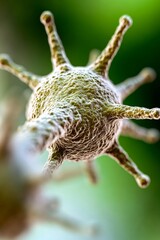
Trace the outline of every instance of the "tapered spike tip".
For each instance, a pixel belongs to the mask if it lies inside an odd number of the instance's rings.
[[[156,73],[154,69],[150,68],[144,68],[140,73],[146,80],[148,82],[153,82],[151,81],[155,80],[156,76]]]
[[[4,54],[0,54],[0,67],[6,66],[9,65],[9,64],[11,60],[9,56],[10,55]]]
[[[122,23],[129,27],[133,24],[132,18],[131,17],[127,15],[123,15],[119,20],[120,24]]]
[[[49,11],[45,11],[41,14],[40,19],[40,21],[44,24],[51,24],[49,23],[53,22],[53,16],[51,12]]]
[[[136,178],[136,181],[139,187],[143,188],[147,188],[149,186],[150,182],[150,178],[146,175],[142,174],[142,175]]]
[[[159,141],[160,139],[160,132],[156,129],[151,129],[149,130],[148,131],[148,142],[150,143],[154,143]]]

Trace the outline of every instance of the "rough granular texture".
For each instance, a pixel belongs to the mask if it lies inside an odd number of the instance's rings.
[[[119,164],[135,178],[140,187],[146,187],[150,182],[149,177],[143,174],[131,160],[124,150],[119,146],[118,139],[119,134],[126,135],[149,142],[154,142],[159,140],[159,132],[154,129],[147,130],[132,123],[129,119],[160,119],[160,109],[156,108],[150,109],[123,105],[122,102],[126,97],[143,84],[154,80],[155,74],[153,70],[148,68],[142,70],[137,76],[127,80],[118,85],[114,86],[108,77],[108,73],[111,62],[119,48],[124,34],[130,26],[132,22],[129,16],[125,16],[121,17],[119,25],[108,45],[100,55],[92,54],[90,64],[85,67],[73,67],[68,60],[61,42],[56,31],[53,17],[51,13],[47,11],[42,13],[41,17],[41,21],[44,25],[47,33],[51,54],[51,58],[54,70],[49,75],[41,77],[30,73],[20,66],[16,64],[6,55],[1,55],[0,62],[0,67],[10,72],[18,77],[34,90],[30,100],[27,112],[27,121],[21,128],[17,135],[21,139],[20,145],[28,139],[28,144],[24,149],[24,153],[31,150],[32,154],[48,148],[49,152],[49,157],[44,169],[44,174],[52,174],[54,170],[66,159],[79,161],[86,160],[87,170],[92,181],[96,182],[96,176],[91,161],[98,155],[103,154],[107,154],[114,158]]]

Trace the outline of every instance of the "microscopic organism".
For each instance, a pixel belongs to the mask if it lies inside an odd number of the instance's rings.
[[[155,74],[153,70],[149,68],[143,69],[137,76],[127,80],[115,86],[109,79],[108,73],[111,63],[119,48],[124,35],[127,30],[131,25],[132,21],[130,17],[125,15],[120,18],[119,24],[113,36],[107,46],[97,58],[89,65],[85,67],[76,67],[72,66],[67,57],[60,39],[57,33],[52,12],[46,11],[41,14],[41,22],[44,24],[47,35],[51,53],[51,59],[53,67],[53,71],[47,76],[38,76],[28,72],[22,67],[14,63],[8,55],[2,54],[0,57],[0,68],[9,71],[33,89],[33,92],[30,99],[26,116],[27,120],[18,133],[21,140],[19,144],[23,145],[28,138],[28,146],[23,146],[24,154],[29,152],[32,154],[39,153],[43,150],[48,149],[49,153],[48,160],[44,167],[44,174],[48,175],[52,175],[55,169],[61,165],[64,160],[84,161],[87,166],[89,176],[91,177],[92,181],[96,181],[96,177],[93,166],[93,161],[99,154],[106,154],[110,156],[129,173],[134,177],[138,185],[143,188],[147,187],[150,181],[149,177],[141,172],[122,147],[119,145],[118,138],[120,134],[126,135],[143,140],[147,142],[154,142],[159,140],[159,132],[154,129],[145,129],[131,122],[130,119],[160,119],[160,108],[155,108],[149,109],[136,106],[129,106],[122,103],[125,98],[143,84],[154,80]]]

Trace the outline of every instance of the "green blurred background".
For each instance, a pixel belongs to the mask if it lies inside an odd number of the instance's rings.
[[[124,14],[130,15],[133,19],[133,26],[127,33],[125,37],[121,48],[113,62],[110,72],[110,77],[115,84],[120,82],[127,78],[135,75],[144,67],[149,66],[154,68],[157,73],[157,77],[156,81],[149,85],[144,86],[138,90],[125,101],[126,104],[151,108],[160,106],[160,2],[157,0],[136,0],[132,1],[122,0],[49,0],[42,1],[34,0],[19,1],[5,0],[0,0],[0,52],[7,53],[12,56],[14,60],[24,66],[29,70],[35,73],[43,75],[51,71],[50,55],[46,35],[43,27],[39,20],[40,13],[45,10],[51,10],[54,14],[58,32],[62,40],[69,58],[73,65],[84,65],[87,63],[89,52],[94,48],[101,50],[105,47],[117,26],[119,17]],[[50,185],[47,190],[49,192],[60,198],[63,211],[85,223],[96,222],[100,225],[101,231],[99,235],[94,239],[101,240],[160,240],[160,143],[149,145],[139,141],[128,138],[120,137],[121,144],[135,161],[142,170],[150,176],[152,181],[150,186],[144,190],[138,188],[133,178],[117,165],[113,160],[108,157],[99,157],[96,162],[100,178],[98,186],[93,186],[83,177],[58,185]],[[20,238],[24,240],[41,239],[49,240],[53,239],[60,240],[82,240],[93,239],[88,237],[75,234],[53,225],[37,223],[26,235]],[[3,99],[8,92],[16,86],[23,92],[28,88],[16,78],[5,72],[0,71],[0,99]],[[138,121],[138,124],[142,126],[160,129],[160,121]],[[24,118],[23,113],[19,121],[23,124]],[[45,153],[42,157],[43,161],[47,157]]]

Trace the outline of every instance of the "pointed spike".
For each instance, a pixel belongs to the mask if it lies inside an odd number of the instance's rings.
[[[110,65],[121,44],[121,42],[125,33],[127,30],[132,24],[132,20],[129,16],[125,15],[121,17],[119,21],[119,25],[116,30],[112,38],[107,46],[103,51],[101,54],[97,59],[91,66],[91,69],[96,72],[104,76],[105,76],[106,72],[108,72]]]
[[[41,15],[40,19],[42,23],[45,27],[46,32],[48,36],[48,40],[50,48],[51,55],[51,59],[53,67],[53,68],[58,66],[60,65],[69,64],[69,62],[68,58],[67,58],[62,44],[57,32],[54,20],[54,18],[51,12],[49,11],[44,11]]]
[[[64,214],[58,211],[52,212],[54,213],[48,211],[48,206],[43,206],[42,204],[42,207],[37,209],[38,208],[35,208],[31,209],[30,214],[30,218],[32,219],[44,221],[50,222],[60,226],[71,231],[76,232],[80,234],[83,234],[87,236],[92,236],[94,237],[98,232],[98,226],[94,224],[92,225],[86,225],[81,223],[75,219],[67,216]]]
[[[143,76],[145,82],[148,82],[146,83],[154,81],[156,77],[156,73],[154,69],[147,67],[143,69],[142,70],[140,73],[141,76]]]
[[[115,146],[110,151],[106,152],[108,154],[116,160],[119,165],[123,168],[130,174],[134,177],[139,187],[144,188],[148,187],[148,186],[150,183],[150,178],[146,175],[141,172],[136,165],[130,158],[127,153],[126,153],[122,147],[117,144],[115,144]]]
[[[6,70],[7,71],[11,73],[17,77],[26,84],[32,89],[34,89],[39,83],[41,79],[41,77],[33,74],[25,70],[22,66],[15,64],[11,58],[6,54],[1,54],[0,57],[0,69]]]
[[[117,119],[152,119],[159,120],[160,118],[160,108],[154,108],[150,109],[142,107],[134,107],[126,105],[119,104],[116,104],[112,105],[109,106],[107,104],[104,110],[106,115],[106,116]]]
[[[153,81],[156,77],[156,75],[155,71],[151,68],[144,68],[137,76],[130,78],[121,83],[116,86],[118,92],[119,92],[122,101],[123,100],[126,98],[138,88],[142,85],[146,83],[149,83]]]
[[[143,127],[139,126],[133,122],[128,120],[123,120],[122,130],[120,135],[127,136],[137,139],[142,140],[145,142],[150,143],[154,143],[160,140],[160,132],[156,129],[147,129]]]

